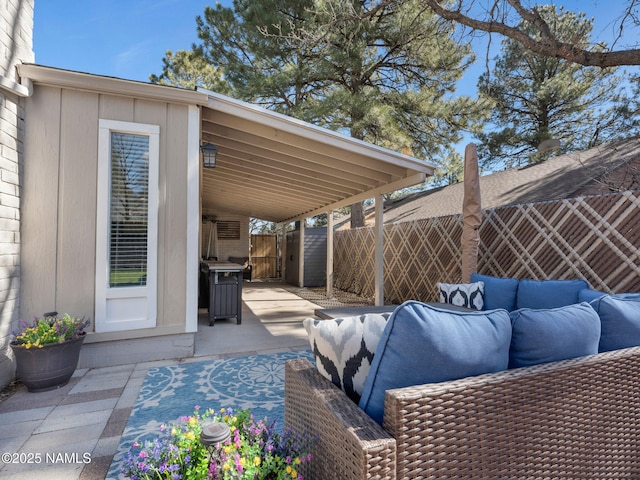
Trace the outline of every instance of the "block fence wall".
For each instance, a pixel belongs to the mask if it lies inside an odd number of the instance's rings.
[[[640,190],[619,193],[505,207],[483,211],[478,259],[478,272],[486,275],[540,279],[585,279],[592,288],[608,292],[640,292]],[[401,303],[406,300],[438,301],[437,282],[461,283],[461,252],[462,214],[386,225],[384,229],[384,303]],[[374,232],[372,227],[336,232],[334,250],[334,284],[337,288],[374,299]]]
[[[11,330],[17,326],[19,310],[20,274],[20,207],[22,170],[24,165],[23,135],[24,131],[24,100],[13,90],[13,85],[18,83],[15,66],[20,62],[28,63],[34,61],[32,36],[34,0],[0,0],[0,86],[0,166],[0,388],[8,384],[14,377],[15,368],[11,351],[9,345]]]

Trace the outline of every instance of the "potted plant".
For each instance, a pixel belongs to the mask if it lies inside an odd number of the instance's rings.
[[[143,442],[137,442],[124,454],[121,472],[125,477],[135,479],[151,479],[178,478],[224,480],[303,480],[299,470],[300,466],[311,460],[310,450],[314,440],[305,436],[295,436],[289,430],[282,433],[276,432],[274,423],[269,424],[264,420],[256,420],[249,410],[222,409],[217,412],[210,409],[201,414],[197,405],[192,416],[182,417],[178,423],[168,426],[163,424],[159,429],[166,435]],[[214,425],[223,429],[209,428]],[[226,434],[220,435],[226,429]],[[215,436],[217,440],[211,441]]]
[[[89,320],[82,318],[77,318],[67,314],[60,317],[56,312],[51,312],[29,324],[21,320],[17,331],[13,331],[13,339],[10,345],[16,358],[17,366],[17,376],[30,392],[38,392],[50,390],[67,384],[77,366],[81,346],[85,336],[85,329],[89,324]]]

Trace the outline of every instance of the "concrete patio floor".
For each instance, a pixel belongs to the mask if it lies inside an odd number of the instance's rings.
[[[133,406],[148,369],[155,366],[247,355],[300,350],[310,348],[301,320],[313,316],[313,310],[320,307],[290,292],[285,285],[273,282],[244,282],[242,324],[237,325],[235,320],[217,320],[214,326],[209,326],[206,311],[201,309],[194,357],[99,368],[77,370],[68,385],[50,392],[29,393],[23,386],[0,404],[0,476],[3,480],[34,479],[61,480],[84,479],[91,480],[104,478],[108,470]]]

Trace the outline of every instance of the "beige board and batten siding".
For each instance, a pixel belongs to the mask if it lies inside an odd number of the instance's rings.
[[[96,204],[99,119],[105,119],[159,125],[160,135],[157,326],[154,332],[131,333],[136,335],[184,332],[186,302],[185,283],[187,259],[187,151],[188,105],[183,105],[37,84],[26,106],[29,121],[26,125],[25,193],[22,230],[24,244],[22,261],[23,283],[21,318],[28,318],[53,310],[94,318],[96,265]]]

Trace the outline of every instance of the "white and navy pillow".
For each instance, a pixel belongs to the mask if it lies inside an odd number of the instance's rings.
[[[327,320],[320,320],[308,318],[303,321],[303,325],[309,336],[309,341],[315,357],[317,370],[325,377],[345,392],[354,402],[358,403],[364,387],[364,383],[370,369],[376,349],[391,312],[379,314],[371,314]]]
[[[478,310],[483,310],[484,304],[484,282],[481,281],[467,284],[455,284],[437,283],[439,294],[439,302],[468,308]]]

